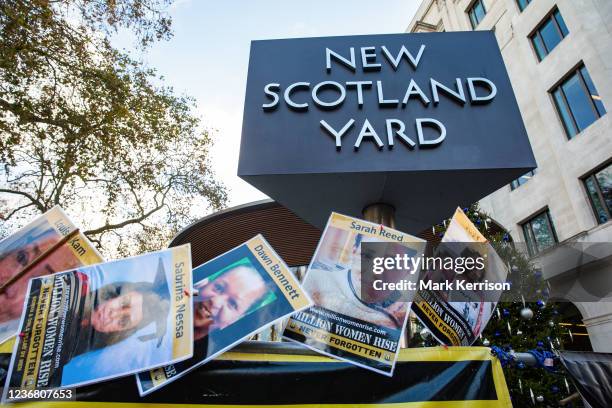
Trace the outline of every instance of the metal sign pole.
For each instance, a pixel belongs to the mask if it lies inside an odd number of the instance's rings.
[[[381,203],[377,203],[366,206],[362,211],[364,220],[368,221],[386,226],[391,228],[395,228],[395,208],[389,204]],[[401,340],[400,345],[401,348],[406,348],[412,336],[410,323],[413,316],[409,316],[404,334],[404,336]],[[412,314],[409,310],[408,314]]]

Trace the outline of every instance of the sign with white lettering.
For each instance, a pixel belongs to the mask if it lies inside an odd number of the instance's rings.
[[[535,167],[535,162],[499,48],[492,32],[441,33],[380,35],[253,41],[251,47],[238,175],[312,223],[321,227],[331,209],[358,216],[367,204],[382,202],[395,206],[398,227],[413,231],[450,215],[455,207],[475,201]]]

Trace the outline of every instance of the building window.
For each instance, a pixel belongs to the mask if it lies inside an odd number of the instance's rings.
[[[483,0],[475,0],[470,7],[467,12],[468,12],[469,18],[473,29],[475,29],[482,20],[486,14],[486,11],[484,5]]]
[[[606,167],[594,172],[583,179],[584,184],[588,193],[591,204],[596,216],[598,223],[603,224],[612,218],[612,164],[608,164]]]
[[[517,3],[519,8],[521,12],[530,4],[531,0],[517,0]]]
[[[540,61],[554,49],[569,32],[558,9],[555,8],[536,28],[530,36],[531,42],[536,52],[537,56]]]
[[[550,215],[549,210],[544,210],[533,217],[523,224],[522,225],[523,231],[526,241],[528,250],[530,255],[533,256],[548,248],[554,246],[558,241]]]
[[[584,65],[571,72],[569,77],[551,91],[555,104],[567,135],[570,139],[606,113],[601,99]]]
[[[535,170],[533,170],[529,172],[512,181],[510,184],[511,188],[511,190],[513,190],[524,184],[532,178],[535,174]]]

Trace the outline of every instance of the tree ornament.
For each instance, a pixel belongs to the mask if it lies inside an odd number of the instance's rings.
[[[548,326],[552,328],[553,328],[555,324],[553,320],[549,320],[551,321],[548,321]]]
[[[516,335],[518,335],[519,336],[523,334],[523,332],[519,329],[518,331],[517,329]]]
[[[502,311],[502,313],[504,317],[508,317],[510,314],[509,310],[505,308]]]
[[[536,401],[542,403],[540,402],[544,402],[544,397],[543,395],[539,395],[536,397]]]
[[[559,388],[558,386],[554,385],[551,388],[551,392],[556,393],[558,393],[560,389]]]
[[[544,343],[542,341],[538,341],[537,343],[537,347],[539,348],[543,348],[544,347]]]
[[[517,368],[522,369],[524,369],[526,366],[524,362],[523,361],[519,361],[517,364]]]
[[[569,384],[566,377],[564,377],[564,381],[568,395],[570,393],[570,389]]]
[[[486,338],[482,340],[482,342],[483,346],[488,347],[490,345],[490,341]]]
[[[530,397],[532,401],[532,402],[535,406],[535,399],[534,394],[532,389],[530,387],[529,393],[530,391]]]
[[[523,394],[523,390],[522,383],[521,379],[519,377],[518,381],[520,393]]]
[[[534,315],[533,310],[528,307],[524,307],[520,312],[521,318],[525,320],[529,320],[533,318]]]
[[[545,302],[542,300],[538,300],[537,302],[537,306],[542,309],[543,308],[546,306],[546,302]]]

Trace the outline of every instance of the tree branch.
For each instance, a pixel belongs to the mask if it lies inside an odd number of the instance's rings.
[[[30,194],[26,192],[14,190],[6,189],[0,189],[0,193],[5,193],[19,195],[25,197],[30,200],[32,204],[36,206],[39,211],[44,212],[46,211],[46,207],[36,198]]]

